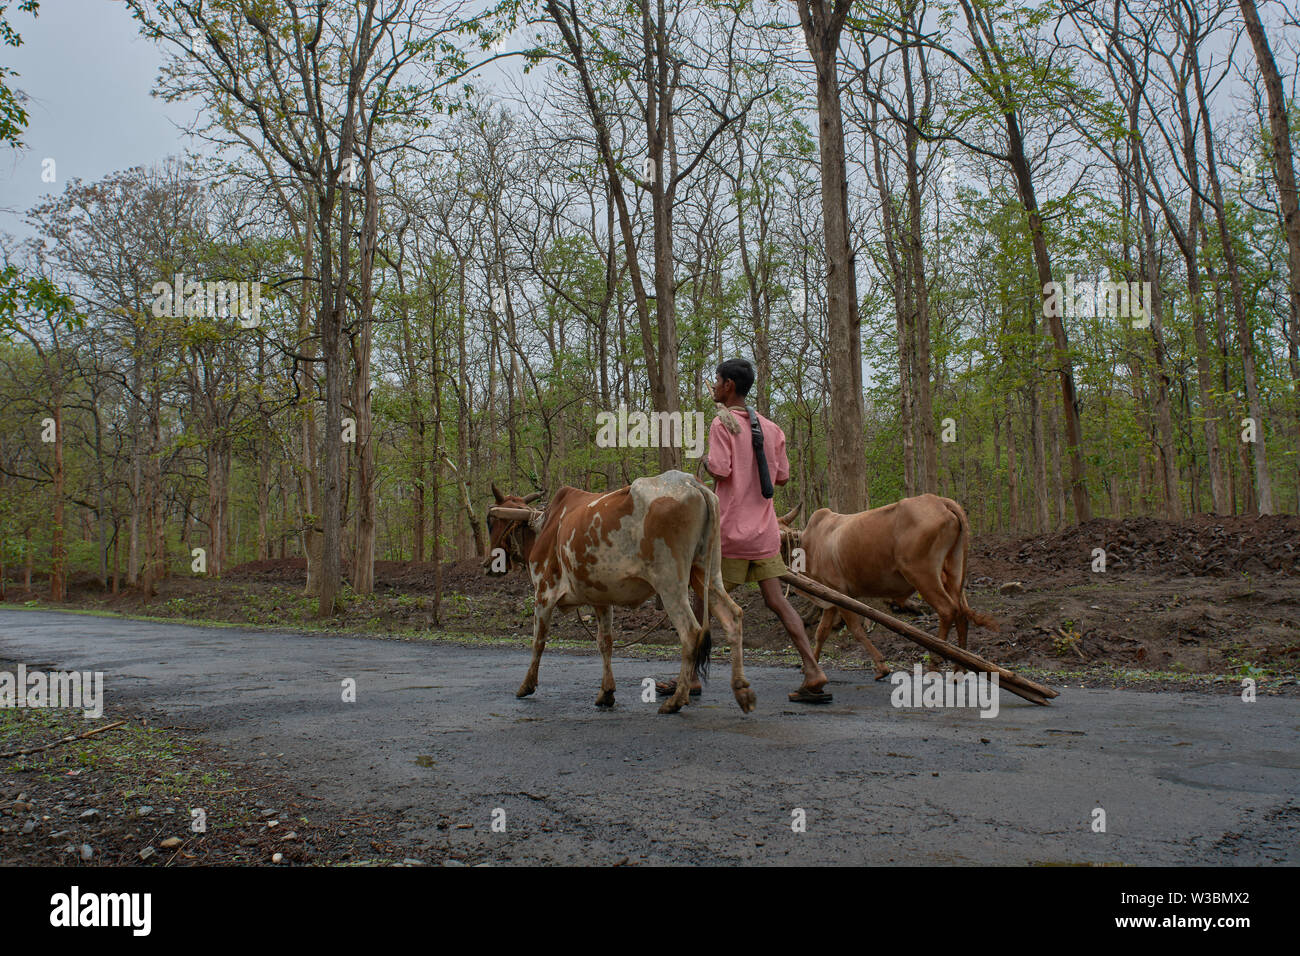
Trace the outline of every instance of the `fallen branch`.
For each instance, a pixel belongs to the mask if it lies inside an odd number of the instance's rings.
[[[948,642],[939,639],[913,626],[836,591],[801,574],[787,573],[780,578],[813,598],[827,602],[850,612],[870,619],[909,639],[930,651],[970,670],[999,675],[999,686],[1035,704],[1046,705],[1048,699],[1058,697],[1058,692],[1046,686],[1020,676],[973,653]]]
[[[7,758],[30,755],[46,751],[71,742],[88,738],[96,735],[125,725],[128,721],[123,720],[76,735],[70,735],[41,746],[0,753],[0,758]]]

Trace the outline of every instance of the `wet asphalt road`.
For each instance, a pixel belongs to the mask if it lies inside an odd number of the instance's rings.
[[[974,710],[894,709],[888,684],[871,682],[867,673],[831,671],[834,704],[814,707],[785,701],[799,676],[791,669],[755,666],[746,669],[759,698],[756,713],[742,716],[727,688],[728,666],[719,660],[705,698],[672,717],[641,701],[641,678],[673,673],[673,665],[615,658],[619,704],[608,712],[593,707],[599,683],[599,656],[547,651],[536,696],[517,701],[513,694],[528,664],[528,650],[207,628],[45,612],[0,610],[0,668],[103,670],[106,704],[156,707],[253,765],[279,767],[303,790],[345,809],[395,811],[401,818],[399,837],[430,850],[499,863],[638,863],[945,864],[990,863],[1260,864],[1300,862],[1300,699],[1263,697],[1249,705],[1236,696],[1068,688],[1046,709],[1002,693],[999,716],[982,720]],[[357,680],[357,702],[342,702],[343,679]],[[1106,812],[1106,833],[1091,828],[1097,806]],[[505,810],[505,833],[490,828],[495,809]],[[792,832],[796,809],[804,811],[806,832]]]

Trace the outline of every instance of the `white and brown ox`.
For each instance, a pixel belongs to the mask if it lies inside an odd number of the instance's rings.
[[[681,641],[681,669],[676,692],[660,706],[660,713],[675,713],[688,703],[692,671],[706,672],[711,641],[707,633],[710,609],[726,634],[731,650],[733,694],[744,713],[754,710],[755,696],[743,674],[741,608],[726,594],[722,579],[717,496],[695,478],[677,470],[656,476],[640,478],[620,489],[600,494],[563,486],[531,520],[510,519],[489,513],[490,554],[483,564],[490,567],[497,548],[505,551],[507,571],[513,561],[526,564],[535,589],[534,635],[531,665],[516,695],[523,698],[535,692],[549,622],[555,609],[590,605],[595,611],[603,670],[597,706],[608,707],[614,704],[615,684],[611,668],[612,606],[637,606],[656,592]],[[526,507],[529,499],[501,493],[493,486],[497,506],[510,509]],[[697,620],[689,604],[692,589],[703,601],[703,621]]]
[[[915,591],[939,614],[939,638],[946,641],[949,630],[956,625],[959,646],[966,648],[968,622],[997,631],[996,621],[969,608],[964,592],[970,533],[967,515],[956,501],[929,493],[852,515],[839,514],[823,508],[813,513],[800,535],[799,545],[804,550],[807,576],[856,600],[883,598],[902,604]],[[874,660],[878,681],[890,673],[883,656],[869,640],[859,615],[818,602],[823,608],[815,637],[814,656],[818,659],[838,615]],[[777,519],[782,530],[790,530],[799,508]]]

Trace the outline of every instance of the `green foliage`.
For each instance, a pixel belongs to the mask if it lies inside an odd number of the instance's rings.
[[[69,328],[80,328],[84,323],[84,318],[78,314],[74,300],[43,275],[25,273],[13,264],[7,263],[0,268],[0,337],[14,332],[21,318],[36,315]]]
[[[7,80],[19,76],[11,69],[0,65],[0,145],[18,149],[24,145],[21,138],[30,118],[24,108],[22,94],[9,86]],[[6,18],[11,3],[0,1],[0,44],[15,48],[22,45],[22,37]],[[34,17],[38,15],[39,0],[22,0],[16,5],[19,12],[29,13]]]

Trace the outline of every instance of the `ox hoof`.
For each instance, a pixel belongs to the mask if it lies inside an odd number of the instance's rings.
[[[756,703],[756,696],[752,689],[747,688],[735,690],[735,697],[743,713],[750,713],[755,709]]]
[[[675,700],[671,698],[663,703],[659,708],[659,714],[673,714],[679,712],[682,707],[682,703],[673,701]]]
[[[523,698],[532,695],[536,689],[536,685],[530,685],[526,683],[520,686],[516,693],[516,698]]]
[[[596,699],[595,706],[602,708],[609,708],[614,706],[615,700],[615,694],[614,690],[608,690],[601,693]]]
[[[876,667],[876,675],[875,680],[878,681],[888,678],[892,672],[890,668],[883,666]]]

